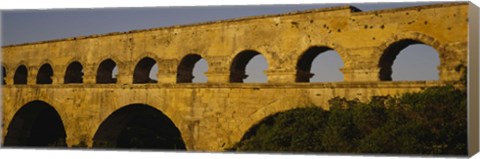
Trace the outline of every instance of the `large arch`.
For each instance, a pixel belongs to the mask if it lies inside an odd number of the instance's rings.
[[[27,84],[28,72],[28,70],[26,66],[25,65],[21,65],[18,67],[17,68],[15,72],[14,79],[14,84]]]
[[[409,39],[402,39],[397,41],[390,44],[389,46],[385,48],[379,60],[379,61],[378,65],[380,69],[379,72],[379,79],[382,81],[389,81],[396,80],[392,78],[393,71],[392,67],[399,54],[405,49],[410,46],[417,45],[428,45],[419,40]],[[426,79],[421,75],[419,76],[411,75],[415,77],[406,78],[409,80],[422,80]],[[438,81],[439,70],[438,69],[428,70],[437,72],[437,78],[436,78]],[[437,65],[438,66],[440,62],[439,56],[435,56],[437,57],[439,61]],[[437,53],[439,52],[435,50]],[[428,73],[424,73],[422,74],[426,74]],[[410,71],[413,72],[413,70]]]
[[[183,58],[177,68],[177,83],[194,83],[194,79],[196,77],[192,74],[194,74],[194,68],[196,68],[196,64],[200,62],[203,58],[200,55],[196,54],[189,54]]]
[[[315,61],[319,61],[323,60],[317,58],[321,58],[320,55],[324,55],[330,51],[336,51],[332,49],[333,48],[322,46],[313,46],[309,48],[302,54],[297,62],[296,67],[296,82],[311,82],[311,78],[319,76],[318,81],[322,82],[326,82],[341,81],[343,78],[342,73],[341,75],[340,68],[341,66],[337,68],[335,68],[332,66],[328,66],[326,71],[325,74],[315,75],[312,70],[312,65]],[[335,60],[339,59],[340,60],[343,66],[343,62],[341,58],[338,54],[337,52],[334,52],[336,58],[332,59]],[[342,76],[337,79],[325,78],[334,74],[340,76]]]
[[[232,127],[238,128],[233,131],[229,131],[225,137],[231,141],[222,148],[230,148],[236,143],[242,140],[242,139],[251,129],[251,128],[259,123],[263,122],[263,120],[274,114],[284,112],[292,109],[309,107],[314,104],[309,101],[308,96],[296,94],[293,99],[291,93],[285,93],[283,94],[279,94],[273,98],[267,98],[263,99],[255,104],[254,104],[256,109],[248,110],[249,113],[251,117],[247,118],[237,118],[233,117],[232,120],[237,120],[237,122],[233,123]],[[319,107],[323,109],[327,109],[327,107]]]
[[[112,59],[107,59],[105,60],[99,64],[97,71],[96,78],[96,83],[101,84],[116,83],[117,79],[113,77],[113,73],[114,69],[117,65]]]
[[[51,78],[53,75],[53,70],[50,64],[46,63],[41,66],[38,72],[36,79],[36,83],[39,84],[52,84],[52,80]]]
[[[138,62],[135,67],[133,77],[133,82],[134,84],[151,83],[156,83],[156,81],[155,81],[149,77],[150,73],[152,70],[152,69],[157,62],[153,59],[149,57],[145,57]]]
[[[75,62],[70,63],[67,68],[65,73],[64,82],[65,84],[74,83],[83,83],[83,67],[81,63],[77,61],[73,61]]]
[[[230,74],[229,79],[231,83],[243,83],[245,79],[250,76],[246,73],[247,66],[252,60],[256,55],[265,57],[260,53],[256,51],[252,50],[244,50],[236,55],[232,61],[232,63],[230,69]],[[266,78],[265,80],[261,83],[266,82]],[[266,60],[267,66],[268,68],[268,63]]]
[[[95,133],[93,146],[101,148],[129,148],[152,149],[181,150],[186,150],[185,144],[179,130],[171,120],[167,116],[157,109],[147,105],[141,104],[130,104],[115,111],[106,118],[101,124]]]
[[[63,123],[57,111],[50,105],[42,101],[33,101],[28,103],[19,109],[14,116],[9,124],[7,134],[4,141],[4,146],[15,146],[38,147],[66,147],[65,139],[66,135]]]

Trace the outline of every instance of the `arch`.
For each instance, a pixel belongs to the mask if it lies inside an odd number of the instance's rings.
[[[8,127],[8,131],[4,141],[4,146],[18,146],[41,147],[66,147],[65,138],[66,138],[66,134],[62,120],[59,115],[57,111],[49,104],[45,102],[41,101],[33,101],[26,104],[17,111],[11,121]]]
[[[53,75],[53,70],[50,64],[46,63],[41,66],[38,72],[36,79],[36,83],[39,84],[52,84],[52,80],[51,78]]]
[[[144,104],[132,104],[123,107],[115,111],[106,118],[101,124],[95,133],[93,147],[112,148],[131,148],[154,149],[186,150],[185,144],[182,138],[179,130],[170,119],[170,118],[155,108]]]
[[[2,82],[1,81],[2,85],[6,85],[6,79],[5,81],[7,71],[6,70],[5,66],[2,65],[2,71],[1,69],[2,73],[1,71],[2,76],[1,80]]]
[[[65,73],[64,82],[65,84],[74,83],[83,83],[83,67],[81,63],[77,61],[73,61],[75,62],[70,63],[67,68]]]
[[[252,59],[258,55],[264,57],[262,54],[256,51],[252,50],[245,50],[236,55],[233,60],[230,69],[230,79],[229,77],[230,82],[235,83],[243,83],[245,79],[250,76],[246,73],[247,64],[248,65]],[[268,62],[264,61],[267,63],[267,68],[268,66]],[[266,78],[265,81],[266,83]]]
[[[27,84],[28,72],[28,70],[26,66],[25,65],[21,65],[18,67],[17,68],[15,72],[14,79],[14,84]]]
[[[312,70],[312,64],[316,61],[320,61],[323,59],[319,59],[320,55],[324,55],[330,51],[335,51],[336,55],[334,58],[337,57],[335,60],[339,59],[343,66],[343,61],[339,55],[336,51],[329,47],[321,46],[313,46],[309,48],[299,57],[299,59],[296,65],[296,82],[310,82],[312,77],[316,76],[315,75]],[[331,66],[329,66],[327,71],[329,71],[326,73],[321,75],[326,75],[331,76],[336,73],[340,76],[342,76],[341,79],[343,79],[343,77],[340,71],[339,68],[335,68]],[[318,77],[319,81],[323,82],[342,81],[340,80],[336,80],[334,77],[333,79],[329,78],[324,78],[328,76],[320,76],[322,77]]]
[[[96,79],[96,83],[101,84],[116,83],[117,79],[113,77],[113,73],[114,69],[117,65],[112,59],[106,59],[100,63],[98,68],[97,70]]]
[[[196,68],[196,64],[197,64],[203,59],[200,55],[196,54],[189,54],[183,58],[177,68],[177,83],[197,83],[193,81],[195,77],[193,74],[194,74],[194,68]]]
[[[133,82],[134,84],[149,83],[155,83],[157,82],[149,77],[150,71],[152,71],[153,66],[157,63],[155,60],[149,57],[145,57],[138,62],[134,70],[133,78]]]
[[[394,62],[397,58],[401,51],[402,51],[408,47],[414,45],[420,44],[429,46],[421,41],[407,38],[408,39],[402,39],[390,44],[389,46],[385,48],[379,60],[379,61],[378,65],[380,69],[379,72],[379,79],[382,81],[390,81],[395,80],[391,77],[393,72],[392,67],[394,64]],[[422,80],[424,79],[419,79],[419,77],[409,77],[410,79],[406,78],[409,80]],[[438,77],[438,70],[439,72],[438,68],[436,71]],[[439,51],[434,50],[437,52]],[[436,57],[439,58],[439,56]]]

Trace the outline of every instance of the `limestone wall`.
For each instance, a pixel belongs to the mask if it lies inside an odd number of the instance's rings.
[[[220,151],[238,142],[248,129],[269,115],[299,107],[316,106],[328,109],[328,100],[337,96],[368,101],[372,96],[381,95],[396,95],[408,92],[416,92],[428,87],[446,85],[442,82],[385,82],[381,83],[369,82],[359,83],[332,83],[281,85],[251,84],[233,84],[229,86],[212,84],[185,84],[176,86],[149,84],[134,86],[96,85],[85,86],[81,85],[72,85],[68,87],[58,86],[7,86],[3,88],[3,137],[7,134],[9,124],[15,114],[21,107],[34,100],[44,101],[54,107],[59,114],[65,127],[69,146],[76,145],[83,141],[92,147],[94,135],[101,123],[116,110],[131,104],[145,104],[157,108],[171,119],[181,132],[183,138],[189,150],[202,151]]]
[[[208,62],[209,68],[207,75],[210,83],[227,83],[231,64],[235,56],[243,50],[254,50],[265,56],[269,67],[267,72],[270,83],[291,83],[295,81],[296,64],[303,53],[312,46],[323,46],[331,48],[338,52],[344,63],[343,73],[345,81],[378,81],[379,62],[384,50],[393,43],[405,39],[412,39],[435,48],[439,54],[440,60],[440,79],[446,81],[454,81],[459,79],[460,75],[454,71],[456,66],[466,63],[467,56],[467,3],[448,4],[371,12],[353,12],[351,7],[340,7],[274,16],[257,17],[186,26],[179,26],[124,33],[114,33],[105,35],[80,37],[54,41],[3,47],[3,64],[7,71],[7,84],[10,84],[16,68],[22,64],[27,66],[31,76],[35,76],[40,66],[45,63],[52,64],[55,78],[54,83],[59,84],[63,83],[63,78],[67,65],[74,61],[80,62],[85,69],[85,83],[95,83],[96,70],[102,61],[110,58],[119,65],[119,84],[128,84],[132,83],[132,76],[135,65],[144,57],[150,57],[157,61],[161,66],[158,73],[159,83],[175,83],[176,69],[182,58],[189,54],[197,54],[201,56]],[[33,77],[29,83],[36,83]]]

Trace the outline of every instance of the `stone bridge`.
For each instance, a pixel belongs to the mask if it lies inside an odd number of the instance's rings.
[[[384,95],[397,95],[408,92],[415,92],[431,86],[440,86],[457,82],[464,76],[460,68],[467,65],[468,3],[449,3],[424,6],[362,12],[351,5],[275,15],[259,16],[189,25],[168,27],[72,38],[8,46],[2,48],[3,59],[2,63],[3,79],[2,93],[3,119],[3,146],[44,146],[58,144],[70,147],[128,147],[129,141],[125,141],[129,127],[143,124],[147,128],[163,134],[164,149],[183,148],[190,151],[221,151],[239,141],[250,128],[269,115],[299,107],[316,106],[328,109],[328,100],[336,96],[367,101],[373,96]],[[419,43],[433,47],[438,53],[440,63],[438,67],[439,81],[391,81],[392,65],[399,51],[410,45]],[[319,54],[328,50],[336,50],[345,65],[341,70],[345,79],[341,82],[309,83],[311,62]],[[269,66],[265,73],[268,78],[268,83],[242,83],[246,76],[245,67],[252,57],[260,54],[264,56]],[[208,62],[207,83],[192,83],[192,68],[200,58]],[[158,64],[158,81],[147,77],[154,63]],[[118,66],[118,75],[113,79],[111,70]]]

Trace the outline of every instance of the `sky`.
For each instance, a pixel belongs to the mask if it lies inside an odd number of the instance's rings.
[[[232,6],[176,7],[121,8],[85,9],[27,10],[2,10],[2,32],[2,46],[16,44],[39,41],[58,39],[77,36],[84,36],[94,34],[103,34],[113,32],[123,32],[131,30],[145,29],[202,22],[268,14],[276,14],[294,11],[345,5],[348,4],[300,4],[298,5],[254,5]],[[437,66],[439,65],[438,54],[431,47],[423,45],[412,45],[402,51],[393,65],[392,80],[438,80]],[[327,51],[316,57],[312,65],[311,72],[316,75],[311,78],[311,82],[334,82],[343,80],[343,76],[339,69],[343,67],[343,63],[337,53],[333,51]],[[269,67],[263,56],[257,55],[247,65],[246,72],[249,76],[244,82],[260,83],[266,82],[267,78],[263,71]],[[350,4],[364,11],[391,8],[432,4],[433,2],[415,3],[360,3]],[[208,70],[207,61],[201,60],[196,65],[193,73],[195,82],[206,82],[208,78],[202,73]],[[155,79],[157,68],[152,68],[151,78]]]

